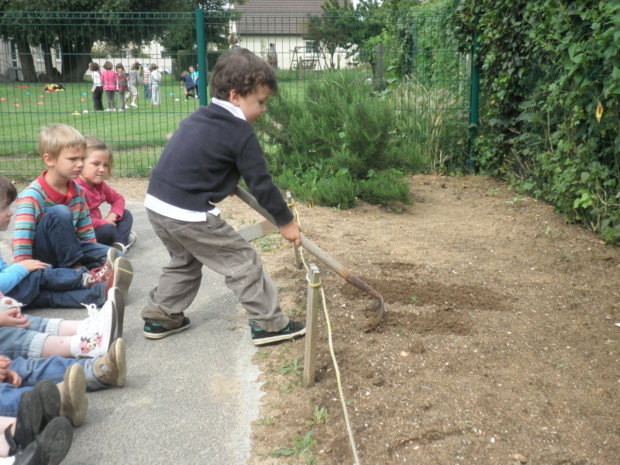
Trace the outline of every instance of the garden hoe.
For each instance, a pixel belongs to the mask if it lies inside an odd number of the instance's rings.
[[[382,320],[384,313],[384,301],[382,296],[373,288],[345,268],[338,262],[302,234],[301,235],[301,243],[304,248],[324,264],[354,286],[376,299],[376,307],[374,310],[375,315],[367,325],[365,329],[366,333],[376,328]],[[238,185],[235,192],[235,194],[248,205],[267,219],[271,223],[275,225],[274,218],[264,209],[260,206],[255,198],[248,192]]]

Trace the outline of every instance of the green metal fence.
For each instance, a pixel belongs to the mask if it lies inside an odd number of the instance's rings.
[[[406,136],[418,140],[421,148],[438,152],[438,159],[465,160],[468,134],[470,60],[457,52],[457,47],[447,39],[445,15],[411,12],[372,17],[375,28],[383,23],[402,26],[402,40],[398,43],[379,43],[364,50],[335,46],[328,28],[309,30],[310,20],[306,12],[274,13],[239,11],[216,16],[200,11],[188,13],[99,13],[33,12],[0,14],[0,173],[15,178],[33,178],[43,167],[37,153],[37,139],[40,128],[50,123],[68,123],[84,133],[103,139],[115,153],[115,176],[146,176],[154,165],[167,139],[182,119],[209,100],[203,89],[200,99],[186,97],[179,77],[188,67],[201,65],[200,79],[204,86],[208,79],[208,71],[232,40],[256,53],[276,67],[281,89],[294,99],[302,95],[306,84],[338,69],[357,73],[360,82],[373,79],[378,97],[388,84],[393,91],[394,112],[421,123]],[[136,61],[144,68],[155,62],[163,74],[160,105],[155,107],[145,97],[145,89],[140,86],[137,107],[129,107],[124,111],[94,111],[89,66],[90,62],[120,64],[128,71]],[[338,27],[346,18],[335,16],[323,18],[324,24]],[[121,107],[120,98],[115,95],[116,109]]]

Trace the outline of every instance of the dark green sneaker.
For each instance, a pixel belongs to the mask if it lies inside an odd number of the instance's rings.
[[[304,323],[290,320],[288,326],[277,332],[268,332],[260,328],[256,322],[250,320],[251,334],[254,345],[258,346],[280,342],[297,338],[306,334],[306,328]]]
[[[164,327],[161,323],[154,320],[146,320],[144,326],[143,332],[145,337],[151,339],[160,339],[187,329],[190,327],[190,321],[188,317],[184,317],[181,325],[177,327],[172,329],[168,329]]]

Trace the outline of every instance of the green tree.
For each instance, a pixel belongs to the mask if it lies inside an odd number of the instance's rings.
[[[204,8],[210,18],[217,18],[209,23],[209,37],[222,39],[228,24],[228,4],[223,0],[174,0],[170,1],[156,0],[101,0],[96,3],[84,0],[66,0],[50,3],[43,0],[0,0],[0,38],[14,40],[17,45],[25,81],[37,81],[30,47],[42,47],[46,65],[46,73],[49,77],[58,75],[65,81],[80,81],[91,60],[91,52],[95,42],[104,42],[107,47],[122,49],[131,43],[140,44],[156,40],[163,44],[167,51],[195,48],[195,27],[192,18],[166,20],[165,16],[151,16],[143,12],[192,12],[197,8]],[[62,60],[62,76],[54,69],[49,51],[53,48],[60,51]]]
[[[379,10],[380,4],[379,0],[361,0],[355,8],[350,0],[326,0],[322,6],[323,14],[310,16],[309,23],[309,36],[320,44],[320,48],[324,55],[327,64],[330,69],[334,69],[338,66],[334,61],[334,56],[339,48],[348,51],[348,55],[353,54],[359,46],[370,37],[380,32],[383,24],[375,18],[375,13]]]

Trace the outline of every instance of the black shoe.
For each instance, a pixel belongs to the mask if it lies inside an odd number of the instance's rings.
[[[33,392],[37,394],[41,402],[43,417],[42,416],[41,430],[54,418],[60,416],[61,398],[60,393],[56,385],[50,381],[46,380],[42,380],[35,385]]]
[[[15,433],[11,435],[10,427],[5,430],[5,438],[9,446],[9,456],[25,449],[29,444],[33,442],[40,431],[43,421],[43,409],[39,396],[33,389],[22,394],[19,405],[15,425]]]
[[[73,434],[71,423],[65,417],[57,417],[50,421],[34,442],[30,443],[24,450],[16,454],[14,464],[17,465],[56,465],[60,464],[67,454],[71,446]]]
[[[303,336],[306,332],[306,328],[304,323],[290,320],[287,326],[278,332],[268,332],[260,328],[256,322],[252,321],[250,323],[252,339],[254,344],[258,346],[294,339]]]
[[[33,389],[24,393],[20,400],[15,427],[15,435],[11,436],[9,430],[4,433],[11,450],[15,452],[23,450],[34,441],[39,432],[54,418],[59,416],[61,401],[60,394],[56,385],[48,380],[42,380],[36,384]]]
[[[187,329],[190,327],[190,321],[188,317],[184,317],[181,325],[177,327],[172,329],[168,329],[163,326],[160,322],[153,320],[146,320],[144,326],[143,333],[146,338],[153,339],[160,339]]]

